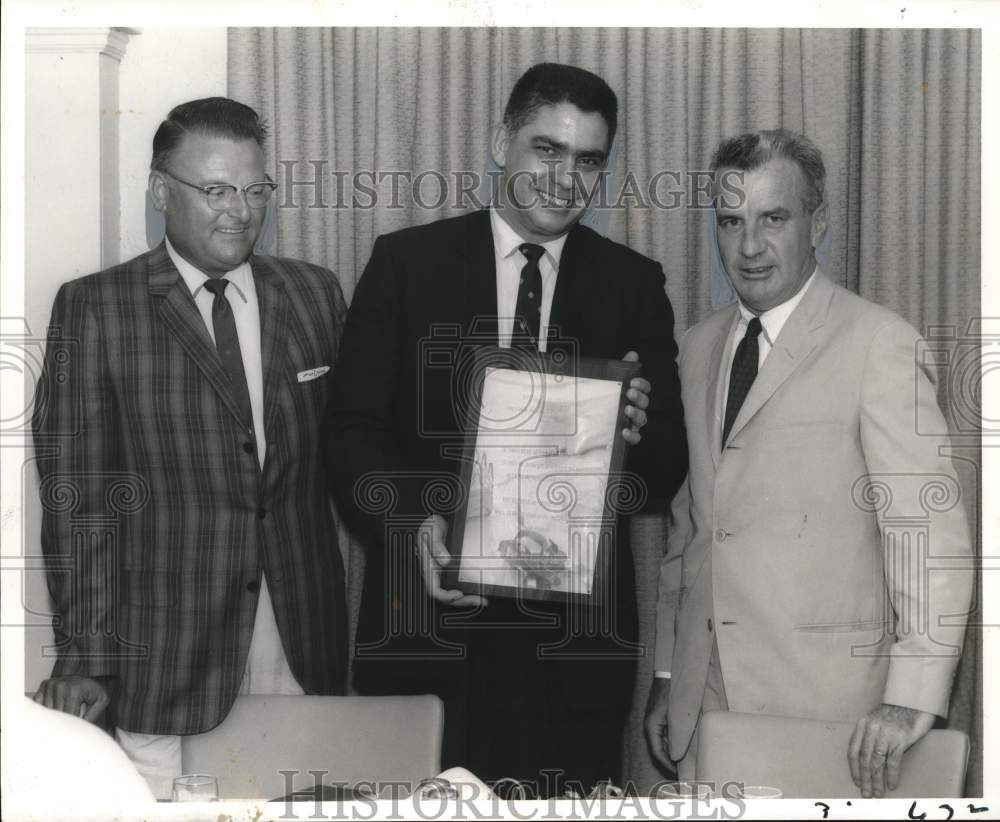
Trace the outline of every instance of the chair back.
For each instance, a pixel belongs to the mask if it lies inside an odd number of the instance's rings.
[[[723,711],[713,711],[703,715],[699,723],[696,777],[722,785],[727,781],[737,781],[745,784],[777,787],[788,798],[817,797],[850,798],[861,796],[851,777],[847,755],[854,724]],[[970,741],[964,732],[953,730],[933,730],[904,753],[898,787],[885,796],[922,798],[962,796]]]
[[[322,785],[345,784],[351,789],[361,784],[401,782],[407,785],[398,795],[405,796],[421,780],[439,773],[444,708],[436,696],[373,696],[238,696],[228,717],[210,732],[182,737],[182,765],[185,773],[205,773],[218,777],[221,797],[275,799]],[[318,777],[309,771],[322,771]]]

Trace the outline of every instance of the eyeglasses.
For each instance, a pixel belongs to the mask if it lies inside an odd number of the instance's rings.
[[[253,209],[265,208],[278,184],[271,181],[263,181],[251,183],[241,188],[230,184],[215,184],[208,186],[201,186],[182,179],[167,171],[162,171],[168,176],[178,182],[203,193],[206,197],[209,207],[217,211],[224,211],[231,207],[234,197],[239,193],[243,193],[248,206]]]

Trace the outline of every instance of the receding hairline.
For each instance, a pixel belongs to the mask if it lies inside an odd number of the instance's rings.
[[[742,134],[724,139],[718,144],[711,158],[710,169],[716,178],[725,171],[753,171],[763,167],[773,160],[784,159],[799,169],[803,187],[803,200],[807,211],[811,213],[825,202],[826,169],[822,153],[812,140],[805,135],[785,129],[772,129]]]
[[[262,150],[269,130],[265,120],[252,108],[243,103],[226,97],[210,97],[183,102],[174,107],[160,124],[153,137],[150,170],[165,170],[174,151],[187,136],[195,134],[234,141],[253,140]]]
[[[761,171],[774,164],[792,169],[795,173],[795,177],[799,190],[800,197],[809,212],[815,209],[809,209],[809,198],[810,188],[808,176],[800,164],[789,158],[781,155],[774,155],[761,162],[754,162],[747,168],[741,168],[731,164],[724,164],[712,170],[714,175],[712,190],[713,199],[717,198],[720,184],[720,178],[731,173],[740,174],[747,174]]]
[[[264,150],[258,141],[252,137],[234,136],[218,129],[198,127],[184,129],[177,142],[170,149],[159,156],[154,154],[150,162],[150,171],[166,171],[168,165],[179,151],[183,150],[192,138],[203,138],[223,141],[235,144],[249,143],[264,157]],[[157,163],[158,158],[161,162]]]

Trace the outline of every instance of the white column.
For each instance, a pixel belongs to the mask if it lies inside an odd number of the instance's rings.
[[[26,133],[25,158],[26,274],[33,287],[26,291],[26,312],[31,319],[41,318],[43,327],[57,286],[70,278],[105,268],[119,261],[118,73],[129,37],[128,30],[112,28],[38,28],[26,30]]]
[[[227,94],[227,29],[220,27],[123,29],[103,28],[28,28],[25,40],[25,171],[24,318],[1,324],[0,341],[9,349],[8,338],[29,340],[25,354],[14,354],[22,372],[26,407],[15,422],[26,432],[31,396],[40,368],[41,347],[55,294],[62,283],[133,257],[148,249],[146,220],[152,216],[144,200],[153,133],[172,107],[186,100]],[[25,655],[25,688],[33,691],[51,669],[52,658],[42,653],[52,642],[45,575],[39,562],[40,507],[35,467],[26,461],[20,474],[16,468],[4,490],[21,487],[17,506],[23,512],[18,526],[27,563],[32,565],[14,599],[23,596],[26,610]],[[6,358],[0,377],[17,379]],[[7,290],[3,291],[8,309],[19,300],[11,300]],[[4,536],[11,531],[4,517]]]
[[[26,340],[20,362],[25,384],[25,401],[29,403],[40,368],[41,347],[56,290],[69,279],[103,269],[119,261],[119,65],[129,39],[129,30],[106,28],[28,28],[25,39],[25,175],[24,318],[18,331],[8,317],[3,330]],[[38,560],[41,516],[36,472],[28,457],[30,445],[25,439],[21,487],[23,549],[26,566],[23,593],[26,612],[25,657],[25,688],[31,692],[51,669],[52,658],[43,654],[43,647],[52,645],[52,633],[46,613],[50,607],[42,566]],[[21,419],[21,427],[27,430],[27,407]]]
[[[163,238],[163,216],[153,209],[147,194],[147,185],[154,133],[174,106],[190,100],[227,94],[227,28],[144,28],[140,36],[131,39],[120,69],[119,129],[120,260],[125,261],[143,253]]]

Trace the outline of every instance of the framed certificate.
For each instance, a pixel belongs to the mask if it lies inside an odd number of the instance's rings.
[[[444,573],[444,586],[478,594],[551,600],[581,599],[598,605],[602,600],[617,516],[616,502],[627,482],[621,471],[627,446],[619,431],[632,424],[624,412],[629,381],[640,372],[640,363],[572,357],[559,350],[551,355],[509,349],[483,348],[477,350],[467,381],[469,424],[463,455],[461,478],[466,494],[449,530],[449,549],[454,559]]]

